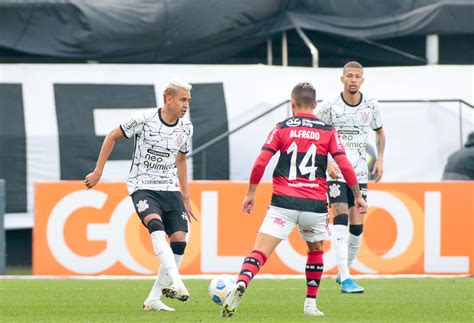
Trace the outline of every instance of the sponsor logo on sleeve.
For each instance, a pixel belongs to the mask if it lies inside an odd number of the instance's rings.
[[[132,119],[133,120],[130,120],[124,123],[124,125],[123,125],[126,130],[130,130],[132,129],[138,124],[137,121]]]
[[[266,144],[271,144],[271,142],[272,142],[275,135],[277,131],[277,128],[274,128],[270,134],[266,142]]]

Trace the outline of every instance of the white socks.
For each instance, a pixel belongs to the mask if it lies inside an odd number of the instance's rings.
[[[158,258],[161,264],[160,268],[159,273],[166,273],[168,277],[174,285],[178,288],[185,287],[181,279],[178,271],[178,267],[172,250],[170,246],[166,240],[164,231],[154,231],[151,235],[152,243],[155,254]]]
[[[172,280],[171,280],[169,275],[167,274],[165,269],[164,266],[160,265],[160,266],[157,279],[158,282],[161,286],[161,288],[170,286],[172,284]],[[181,265],[183,255],[179,255],[173,254],[177,269],[178,268],[179,270],[180,263]]]
[[[358,236],[352,235],[354,234],[349,233],[348,244],[348,268],[349,270],[351,266],[353,261],[357,255],[358,252],[360,247],[362,238],[362,234]]]
[[[350,277],[349,269],[348,264],[348,237],[349,233],[348,230],[348,226],[344,225],[334,225],[333,227],[334,237],[333,241],[335,249],[336,259],[336,263],[338,267],[338,271],[340,275],[341,283],[345,280]]]
[[[161,299],[162,293],[162,289],[171,285],[172,282],[163,265],[160,265],[158,272],[158,274],[153,286],[149,294],[148,299]],[[174,258],[176,263],[177,268],[179,269],[180,263],[181,265],[183,255],[178,255],[174,254]]]

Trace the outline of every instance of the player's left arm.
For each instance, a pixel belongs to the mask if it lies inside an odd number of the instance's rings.
[[[372,171],[372,175],[377,174],[375,181],[376,182],[380,181],[383,175],[383,164],[385,145],[385,134],[383,128],[378,128],[380,129],[375,130],[376,136],[377,158]]]
[[[189,188],[188,183],[187,169],[186,154],[178,151],[176,158],[176,164],[178,176],[180,187],[184,202],[187,214],[197,221],[198,221],[193,212],[192,205],[191,205]]]
[[[383,164],[385,145],[385,134],[383,129],[383,125],[380,111],[378,101],[375,99],[372,100],[373,106],[373,116],[370,124],[371,128],[375,131],[376,135],[377,160],[374,164],[373,169],[371,173],[372,175],[377,174],[375,181],[376,182],[380,181],[382,177],[383,173]]]

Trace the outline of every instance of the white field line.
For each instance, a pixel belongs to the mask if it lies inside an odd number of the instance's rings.
[[[155,276],[130,276],[108,275],[89,276],[59,275],[0,275],[0,280],[12,280],[16,279],[21,280],[30,280],[45,279],[58,280],[62,279],[66,280],[68,279],[75,280],[73,279],[84,280],[148,280],[155,279]],[[363,275],[352,275],[353,278],[360,279],[387,279],[410,278],[416,279],[423,278],[461,278],[472,277],[468,274],[448,274],[444,275],[436,274],[438,275],[426,274],[390,274],[392,275],[384,274],[365,274]],[[255,277],[257,279],[304,279],[305,275],[285,275],[261,274]],[[198,279],[210,280],[219,274],[202,274],[200,275],[180,275],[184,279]],[[323,275],[323,279],[335,279],[336,275]]]

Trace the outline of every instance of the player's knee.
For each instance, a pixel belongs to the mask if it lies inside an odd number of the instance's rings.
[[[155,218],[153,218],[147,223],[147,227],[150,233],[150,234],[156,231],[164,231],[164,227],[163,222]]]
[[[170,246],[174,254],[179,255],[183,255],[186,247],[186,242],[184,241],[178,241],[176,242],[170,242]]]
[[[362,234],[363,230],[363,224],[352,225],[352,223],[349,227],[349,232],[354,235],[356,236],[360,236]]]
[[[349,218],[348,214],[338,214],[340,215],[335,216],[333,222],[334,225],[343,225],[347,226],[349,222]]]
[[[308,247],[308,252],[313,251],[323,251],[323,241],[317,241],[313,242],[309,242],[307,243]]]

